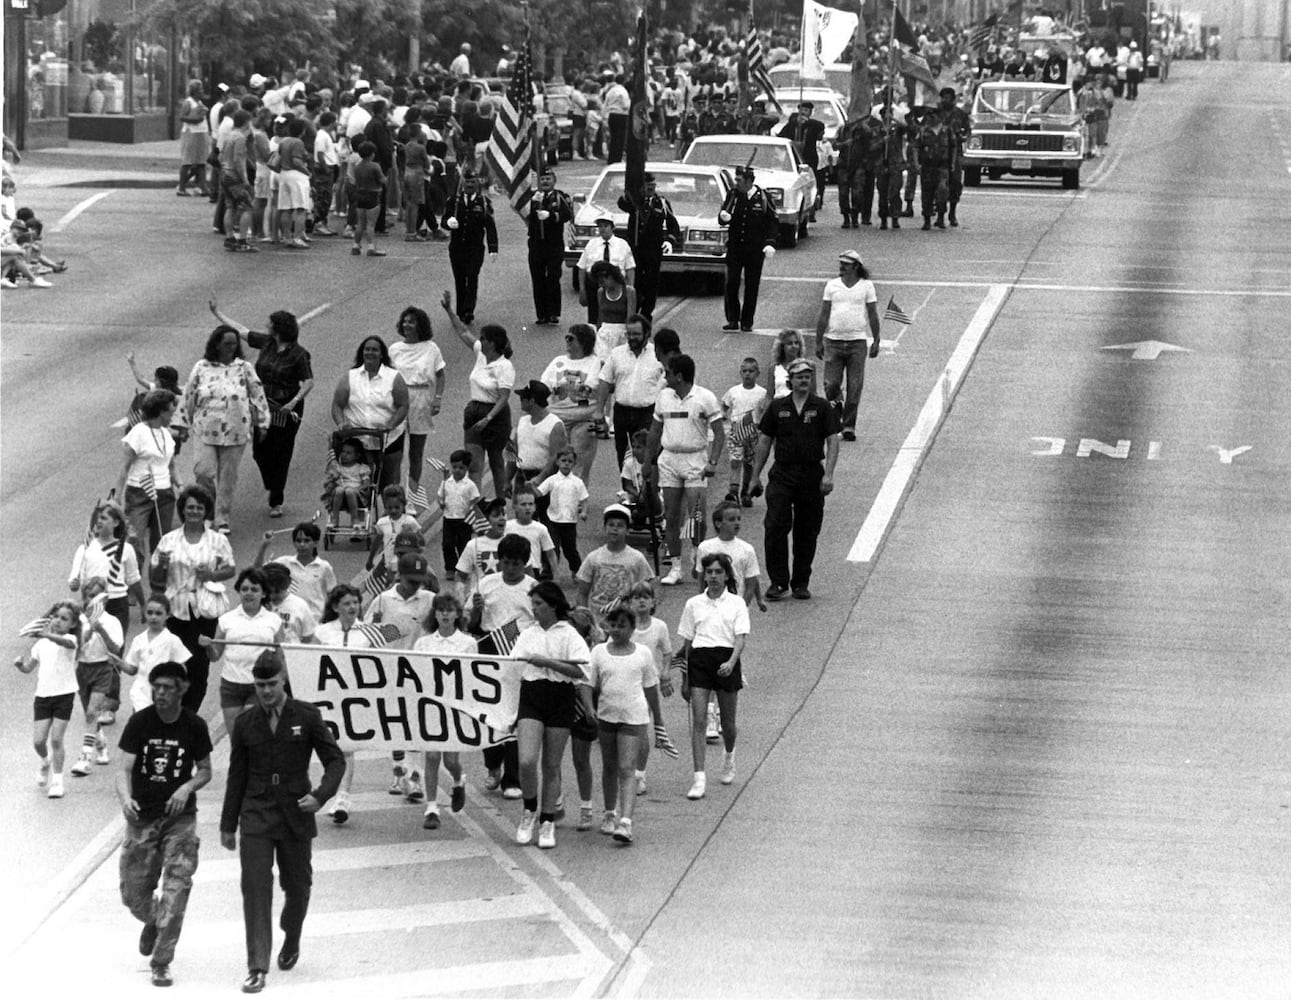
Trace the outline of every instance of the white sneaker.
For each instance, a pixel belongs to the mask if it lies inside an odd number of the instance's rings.
[[[44,277],[34,276],[29,283],[32,288],[49,288],[53,287],[53,283],[43,278]]]
[[[109,710],[105,710],[100,713],[96,723],[101,726],[112,726],[115,722],[115,713]]]
[[[350,797],[348,793],[343,791],[338,793],[331,803],[328,811],[335,825],[339,825],[343,824],[348,820],[351,806]]]
[[[62,798],[65,794],[63,776],[60,773],[51,779],[47,793],[47,798]]]
[[[613,834],[613,839],[617,842],[624,844],[630,844],[633,842],[632,825],[632,820],[625,818],[619,821],[618,825]]]
[[[600,828],[601,835],[612,835],[617,826],[617,815],[613,810],[605,812]]]
[[[9,289],[15,289],[18,287],[17,283],[7,278],[0,278],[0,288]]]
[[[636,793],[638,796],[647,794],[647,784],[645,774],[644,772],[638,772],[636,775]]]
[[[76,763],[71,767],[70,772],[73,776],[81,777],[89,775],[92,769],[91,756],[88,752],[83,752]]]
[[[713,744],[717,743],[721,738],[721,734],[716,705],[710,700],[707,707],[706,742]]]
[[[108,750],[107,742],[101,735],[96,738],[96,748],[95,763],[99,765],[106,765],[110,763],[109,751]]]
[[[515,839],[517,844],[522,845],[527,845],[531,844],[533,839],[534,827],[536,820],[536,812],[529,810],[525,810],[522,815],[517,831]]]
[[[679,558],[673,562],[669,572],[660,580],[661,584],[669,586],[680,584],[683,579],[683,572],[680,559]]]
[[[706,792],[706,774],[703,772],[695,772],[693,784],[687,794],[687,799],[696,800],[703,798]]]
[[[44,788],[48,784],[50,772],[50,763],[46,760],[39,765],[37,777],[37,787]]]
[[[720,780],[722,784],[727,785],[732,784],[735,778],[735,757],[734,752],[728,752],[724,757]]]
[[[553,821],[541,822],[538,839],[538,847],[542,849],[550,849],[556,847],[555,825]]]
[[[408,802],[413,803],[421,803],[425,798],[425,794],[420,773],[413,769],[406,780],[406,785],[405,796]]]

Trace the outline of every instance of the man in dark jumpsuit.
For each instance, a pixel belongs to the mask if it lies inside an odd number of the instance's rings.
[[[740,167],[735,170],[736,185],[727,196],[718,216],[719,225],[728,228],[726,261],[725,318],[724,331],[752,331],[763,264],[774,255],[778,229],[778,222],[774,206],[769,196],[754,183],[754,171],[749,167]],[[742,307],[740,300],[741,275],[744,280],[744,301]]]
[[[568,194],[555,188],[556,176],[550,168],[543,168],[538,179],[538,188],[531,200],[528,221],[528,255],[537,325],[559,325],[562,299],[560,282],[563,271],[564,228],[573,218],[572,204]]]
[[[963,172],[962,161],[964,146],[971,131],[971,121],[967,113],[956,104],[956,90],[950,86],[940,90],[938,112],[950,136],[950,158],[947,170],[948,175],[949,223],[951,227],[958,227],[957,208],[963,189]]]
[[[239,849],[237,833],[241,826],[240,865],[249,974],[241,987],[244,993],[257,993],[264,989],[272,946],[273,866],[276,857],[285,899],[280,924],[285,937],[277,965],[284,971],[294,968],[299,958],[301,933],[309,902],[312,880],[312,839],[318,834],[314,815],[336,792],[344,772],[344,756],[315,706],[286,696],[286,665],[279,651],[267,649],[252,668],[258,703],[237,717],[230,739],[230,762],[220,827],[221,844],[228,850]],[[309,764],[315,753],[325,769],[321,781],[311,790]]]
[[[679,224],[668,200],[657,193],[657,183],[653,174],[646,172],[640,199],[635,203],[625,194],[618,198],[618,207],[628,213],[626,238],[636,262],[635,283],[637,298],[637,312],[651,319],[657,298],[663,254],[663,244],[667,240],[675,250],[682,246],[682,237]]]
[[[472,170],[462,173],[462,190],[451,200],[447,210],[445,223],[450,232],[449,255],[455,283],[456,314],[466,323],[473,323],[478,294],[478,280],[486,249],[491,258],[495,259],[498,252],[498,238],[491,202],[480,190],[479,179]]]
[[[838,414],[825,399],[809,392],[814,375],[811,363],[801,358],[789,364],[790,394],[773,400],[759,424],[760,433],[752,476],[752,494],[762,493],[761,474],[774,446],[775,460],[768,478],[764,532],[764,554],[771,583],[765,598],[779,602],[789,593],[799,600],[811,599],[809,585],[818,536],[822,525],[825,499],[832,491],[834,470],[838,456],[840,426]],[[793,535],[791,567],[789,552],[789,534]]]

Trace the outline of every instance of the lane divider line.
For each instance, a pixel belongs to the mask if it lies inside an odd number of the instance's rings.
[[[909,492],[913,480],[946,418],[987,333],[1011,291],[1010,285],[997,284],[991,286],[973,318],[962,335],[944,370],[938,378],[888,472],[847,556],[849,562],[871,563],[882,546],[894,519]]]

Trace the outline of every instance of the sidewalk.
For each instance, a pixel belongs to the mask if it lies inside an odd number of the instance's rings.
[[[69,186],[111,188],[166,187],[176,183],[178,174],[178,141],[165,140],[131,145],[99,142],[74,141],[65,147],[37,149],[23,153],[22,162],[13,169],[20,186],[47,188]]]

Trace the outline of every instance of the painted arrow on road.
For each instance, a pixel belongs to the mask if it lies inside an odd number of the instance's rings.
[[[1131,351],[1130,360],[1155,360],[1164,352],[1187,352],[1192,353],[1190,349],[1155,340],[1147,340],[1132,343],[1104,346],[1101,350],[1126,350]]]

